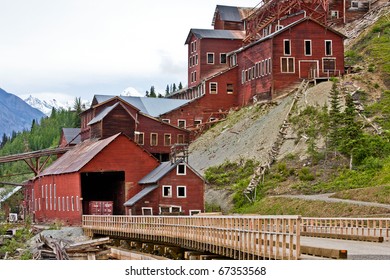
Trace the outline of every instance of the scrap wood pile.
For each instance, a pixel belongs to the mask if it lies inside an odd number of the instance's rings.
[[[83,242],[72,244],[67,243],[62,240],[55,239],[50,237],[46,237],[42,235],[40,235],[36,242],[36,246],[33,251],[33,260],[58,260],[81,259],[108,259],[110,253],[110,249],[108,249],[107,245],[111,244],[111,240],[107,237],[98,239],[90,240]]]

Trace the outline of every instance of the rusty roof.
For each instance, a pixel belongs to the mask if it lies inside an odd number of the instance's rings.
[[[50,175],[55,175],[78,172],[81,169],[88,163],[98,154],[111,143],[122,134],[119,133],[115,135],[108,138],[102,140],[92,139],[86,140],[77,145],[71,150],[66,153],[58,159],[50,166],[38,175],[37,177],[40,177]]]

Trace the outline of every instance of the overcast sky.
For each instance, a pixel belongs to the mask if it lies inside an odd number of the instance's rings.
[[[162,0],[141,1],[129,0],[0,0],[0,87],[9,92],[23,97],[30,94],[41,98],[48,95],[52,98],[62,99],[63,95],[91,100],[94,94],[119,94],[128,87],[132,87],[142,94],[153,85],[163,95],[167,84],[182,82],[183,86],[187,86],[187,47],[185,43],[190,28],[213,28],[211,24],[216,5],[255,7],[260,0],[198,0],[194,1]]]

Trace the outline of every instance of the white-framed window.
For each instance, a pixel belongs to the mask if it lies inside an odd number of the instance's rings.
[[[359,7],[359,2],[357,1],[351,1],[351,8],[358,9]]]
[[[333,52],[332,47],[332,40],[325,40],[325,55],[328,56],[332,56]]]
[[[305,56],[312,56],[312,41],[310,40],[304,40],[304,52]]]
[[[150,216],[153,215],[153,208],[151,207],[142,207],[142,215],[146,216]]]
[[[150,136],[150,145],[153,146],[157,146],[158,144],[158,134],[156,133],[151,133]]]
[[[69,196],[66,196],[66,210],[69,211]]]
[[[171,134],[167,134],[169,133],[165,134],[164,135],[164,146],[171,146]]]
[[[283,47],[284,45],[283,51],[284,49],[284,55],[286,56],[291,55],[291,41],[288,39],[284,39],[283,42]]]
[[[210,82],[209,85],[209,90],[210,94],[217,94],[218,92],[218,86],[217,82]]]
[[[41,210],[41,198],[39,198],[38,201],[38,208],[40,212]]]
[[[186,128],[186,120],[182,119],[178,119],[178,127],[182,128]]]
[[[50,200],[49,202],[50,210],[53,210],[52,196],[53,196],[52,184],[50,184],[49,187],[49,196]]]
[[[160,206],[159,209],[159,213],[163,215],[166,213],[180,213],[182,208],[180,207],[182,206]]]
[[[74,196],[71,196],[71,211],[74,211],[75,207],[74,209],[75,200],[74,202]]]
[[[241,83],[244,84],[246,80],[245,79],[245,70],[242,70],[242,72]]]
[[[45,186],[41,185],[41,198],[44,198],[44,187]]]
[[[186,198],[186,186],[177,186],[177,197],[180,198]]]
[[[54,197],[53,199],[54,203],[54,210],[56,210],[57,197],[56,194],[56,184],[53,185]]]
[[[144,145],[144,132],[135,132],[136,134],[136,140],[137,144],[142,145]]]
[[[237,65],[237,55],[235,54],[231,55],[229,58],[230,62],[230,66],[232,67]]]
[[[61,211],[61,197],[58,197],[58,211]]]
[[[330,15],[331,13],[331,18],[335,18],[338,19],[339,17],[339,11],[337,10],[331,10]]]
[[[191,210],[189,211],[190,215],[191,216],[196,215],[201,213],[201,210]]]
[[[172,186],[170,185],[163,185],[162,188],[162,196],[165,197],[172,197]]]
[[[79,211],[79,196],[76,196],[76,203],[75,201],[76,205],[76,210]]]
[[[63,195],[62,200],[62,211],[66,211],[66,209],[65,206],[66,208],[65,202],[65,198]]]
[[[295,58],[293,57],[281,57],[281,73],[295,73]]]
[[[163,122],[170,124],[170,119],[162,119],[162,123]]]
[[[328,57],[324,58],[322,58],[323,73],[324,72],[334,72],[336,68],[336,58]]]
[[[183,163],[179,164],[177,166],[177,175],[186,175],[186,165]]]
[[[45,188],[45,210],[48,210],[48,186],[46,183]]]
[[[214,53],[207,53],[207,64],[214,64]]]

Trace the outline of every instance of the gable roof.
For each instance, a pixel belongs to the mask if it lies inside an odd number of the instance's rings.
[[[107,107],[103,110],[90,121],[87,125],[91,125],[97,123],[101,121],[112,111],[117,107],[120,106],[125,109],[132,118],[135,119],[133,115],[129,112],[128,111],[119,101],[111,106]]]
[[[68,144],[78,144],[81,142],[81,138],[80,135],[81,129],[79,128],[62,128],[62,133],[65,139]]]
[[[239,7],[233,6],[217,5],[216,8],[213,19],[212,23],[213,27],[218,13],[219,15],[221,20],[223,21],[238,22],[242,22],[243,20],[249,13],[253,8]]]
[[[97,155],[111,143],[117,139],[121,135],[120,133],[102,140],[91,139],[87,140],[77,145],[71,150],[66,153],[58,159],[50,166],[44,170],[44,171],[37,175],[37,178],[48,175],[54,175],[77,172],[81,169],[88,163]]]
[[[105,102],[116,97],[117,97],[128,103],[132,106],[138,109],[143,113],[153,117],[158,117],[161,115],[171,111],[180,107],[191,101],[191,100],[176,99],[160,98],[136,97],[132,96],[122,96],[98,95],[94,95],[94,101],[95,105]]]
[[[131,207],[132,206],[145,196],[153,191],[158,188],[158,185],[153,185],[151,186],[147,186],[131,198],[122,205],[129,207]]]
[[[226,30],[204,29],[191,29],[187,37],[185,44],[189,44],[191,39],[192,34],[193,35],[195,36],[199,39],[205,39],[203,38],[212,39],[220,39],[239,40],[243,40],[245,37],[245,31],[233,30]]]

